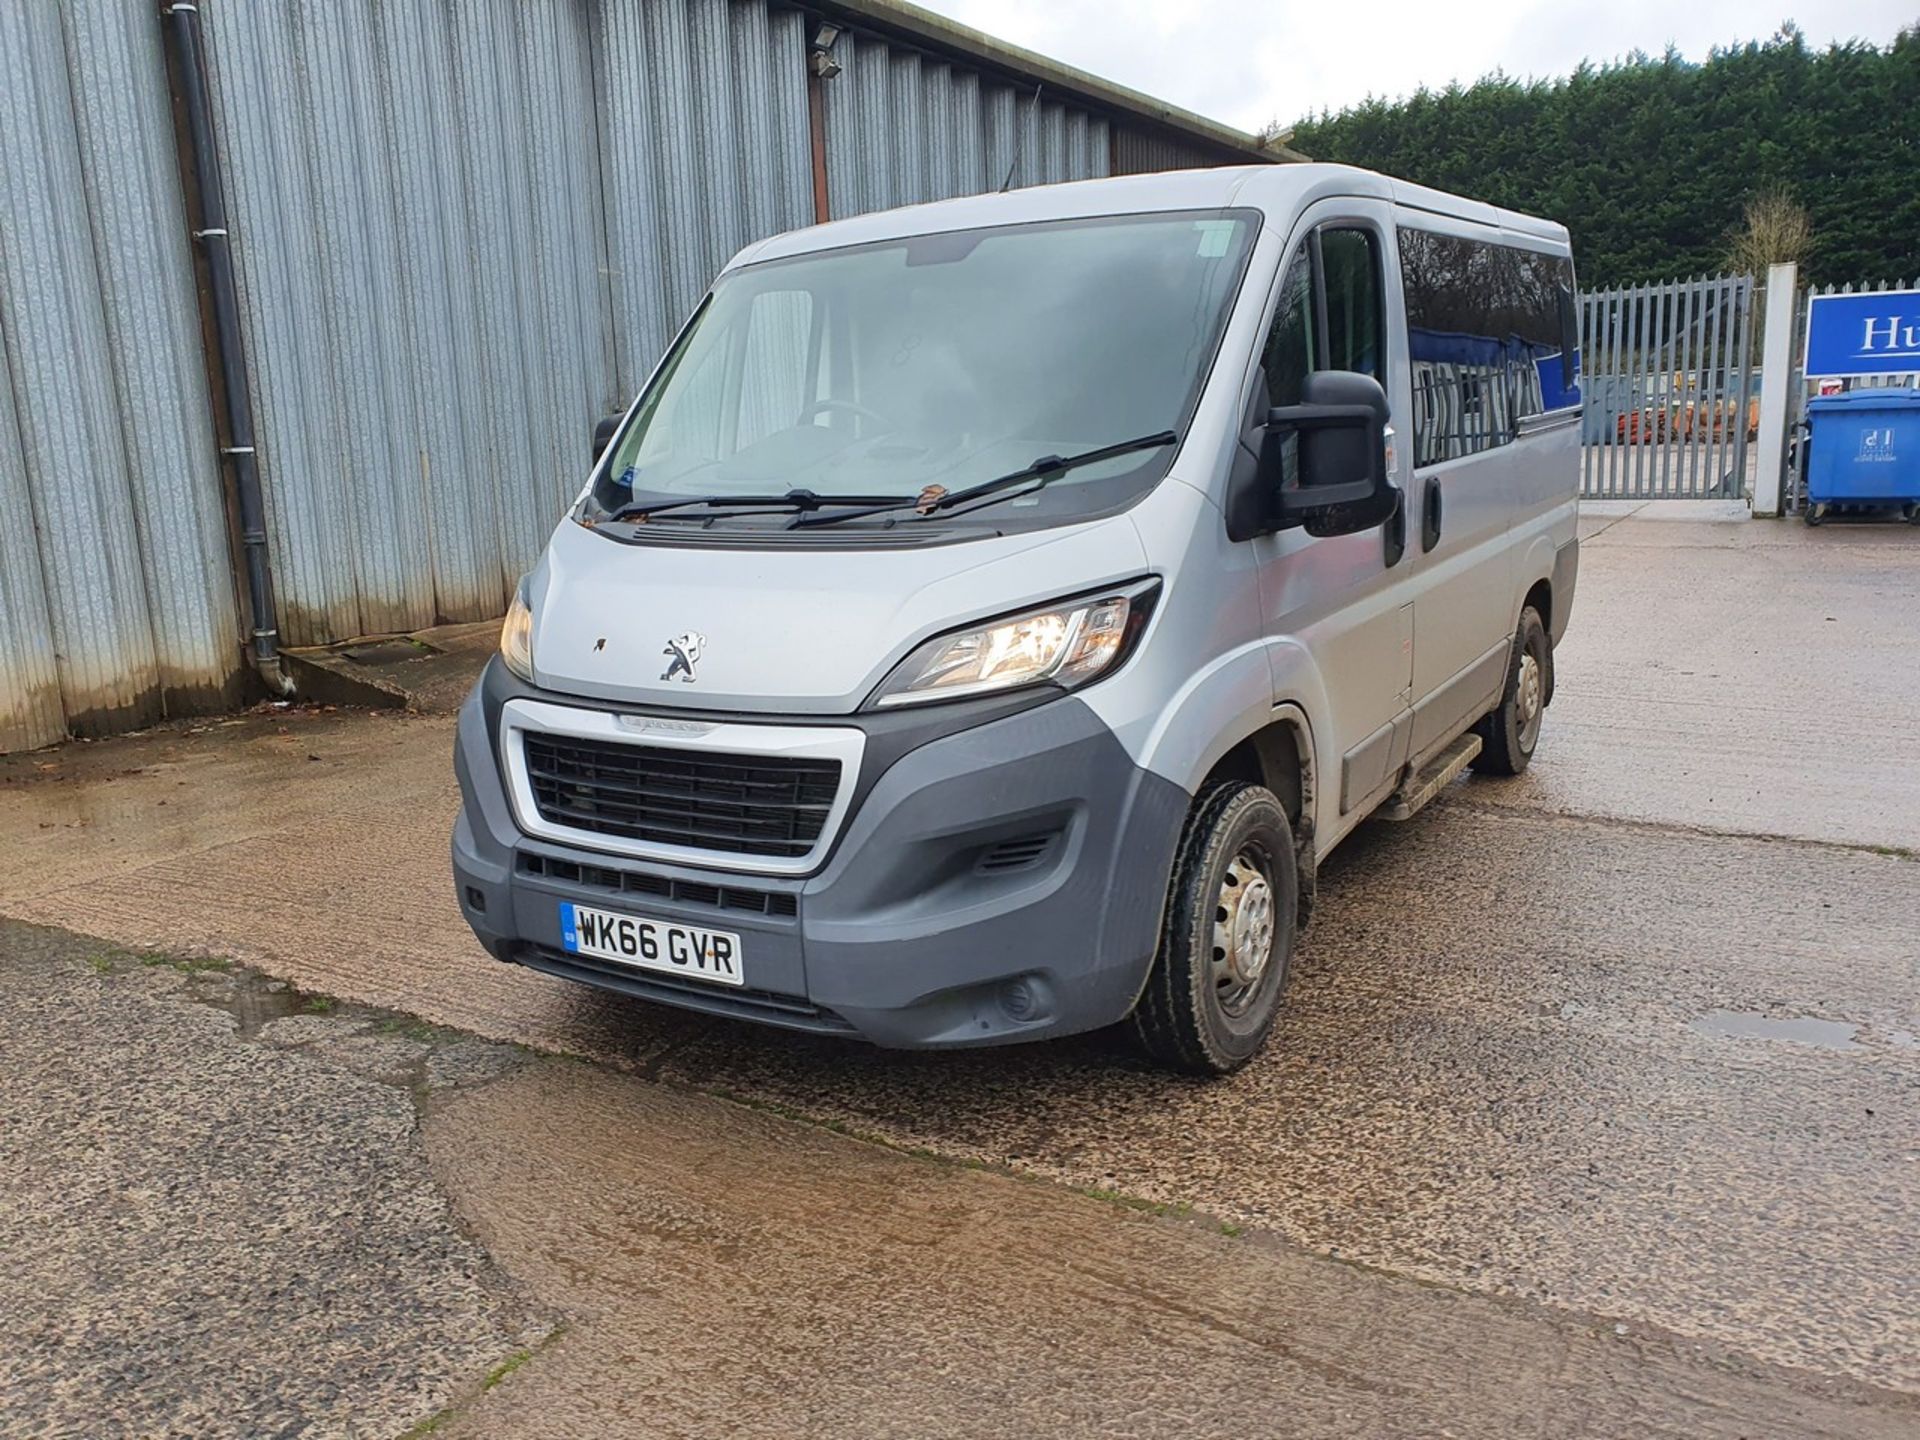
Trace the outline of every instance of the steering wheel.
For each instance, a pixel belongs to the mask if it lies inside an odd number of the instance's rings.
[[[805,405],[796,423],[804,424],[818,414],[832,412],[844,413],[873,422],[882,433],[889,433],[897,427],[886,417],[867,407],[851,401],[834,398],[822,398]]]

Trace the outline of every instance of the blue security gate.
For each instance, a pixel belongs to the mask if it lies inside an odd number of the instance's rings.
[[[1596,499],[1738,498],[1749,490],[1748,457],[1758,418],[1757,376],[1753,364],[1753,277],[1742,275],[1690,279],[1583,294],[1580,304],[1582,329],[1582,497]]]

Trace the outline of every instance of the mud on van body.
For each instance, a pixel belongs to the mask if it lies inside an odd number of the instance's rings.
[[[762,241],[730,263],[627,414],[602,426],[590,480],[521,590],[494,660],[461,715],[456,757],[464,803],[452,840],[459,901],[479,939],[498,959],[700,1011],[914,1048],[1014,1042],[1127,1022],[1153,1056],[1190,1070],[1225,1072],[1253,1055],[1273,1023],[1320,859],[1369,814],[1410,815],[1465,765],[1512,775],[1532,758],[1575,585],[1578,401],[1571,258],[1563,228],[1341,166],[1286,166],[1139,176],[962,199],[839,222]]]

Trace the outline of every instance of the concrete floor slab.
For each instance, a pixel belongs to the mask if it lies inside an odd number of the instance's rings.
[[[1498,802],[1572,814],[1630,818],[1700,828],[1920,849],[1920,564],[1920,532],[1904,526],[1815,530],[1783,522],[1675,523],[1656,503],[1601,528],[1583,542],[1578,594],[1567,635],[1556,653],[1557,693],[1534,769],[1503,792]]]

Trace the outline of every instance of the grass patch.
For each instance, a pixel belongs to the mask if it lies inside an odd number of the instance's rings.
[[[1236,1238],[1244,1233],[1243,1227],[1233,1222],[1227,1221],[1222,1221],[1219,1228],[1221,1234],[1230,1238]]]
[[[86,957],[85,963],[89,970],[97,974],[104,974],[110,972],[113,967],[113,958],[104,954],[93,954]]]
[[[486,1374],[481,1383],[482,1393],[492,1389],[533,1358],[533,1352],[528,1349],[522,1349],[509,1356],[506,1360],[495,1366]]]
[[[1190,1201],[1166,1202],[1156,1201],[1117,1190],[1101,1187],[1086,1187],[1080,1192],[1091,1198],[1113,1206],[1155,1216],[1185,1219],[1191,1216],[1193,1208]]]
[[[323,995],[313,995],[305,998],[301,1007],[306,1013],[324,1015],[332,1013],[337,1007],[337,1003],[333,998]]]
[[[376,1033],[428,1044],[450,1043],[462,1038],[459,1032],[412,1017],[396,1016],[381,1020],[375,1027]]]
[[[561,1339],[567,1330],[565,1324],[559,1324],[531,1347],[519,1349],[485,1373],[476,1390],[419,1422],[402,1434],[398,1440],[417,1440],[437,1433],[467,1410],[481,1395],[496,1387],[510,1375]]]
[[[451,1407],[434,1414],[412,1426],[401,1436],[399,1440],[420,1440],[439,1431],[457,1415],[457,1410]]]
[[[1886,857],[1910,860],[1920,859],[1920,852],[1904,846],[1880,844],[1871,844],[1864,847],[1869,853]]]

